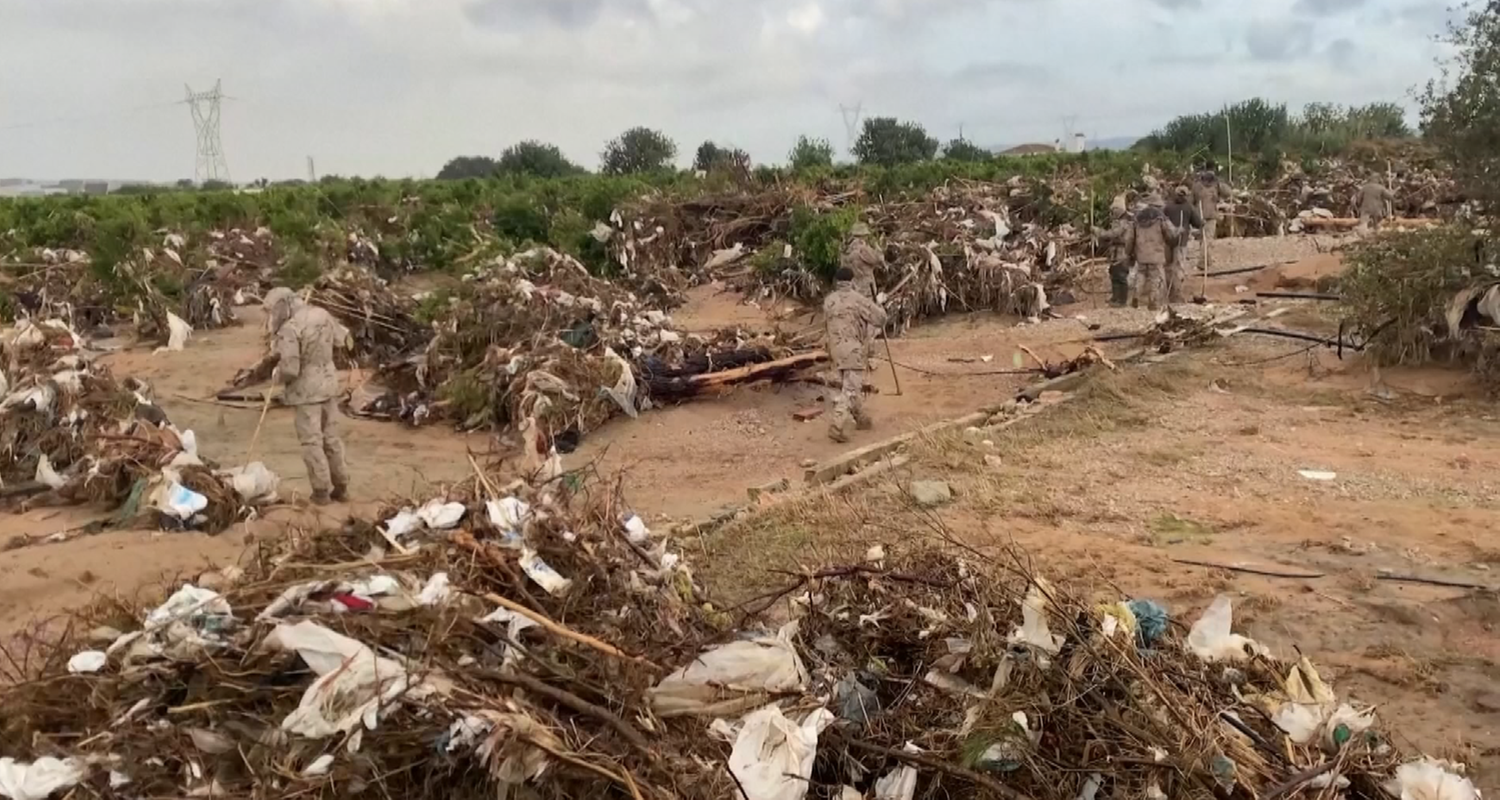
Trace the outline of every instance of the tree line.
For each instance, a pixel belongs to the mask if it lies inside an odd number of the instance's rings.
[[[1229,156],[1231,150],[1246,157],[1337,153],[1357,141],[1411,137],[1413,133],[1406,123],[1403,108],[1392,102],[1347,107],[1329,103],[1309,103],[1299,114],[1262,98],[1252,98],[1219,111],[1180,116],[1134,144],[1134,150]],[[919,123],[888,117],[866,118],[850,153],[859,166],[891,167],[936,160],[971,163],[992,161],[1002,156],[961,137],[942,144]],[[464,155],[450,160],[438,173],[439,180],[501,176],[558,177],[587,173],[585,168],[569,160],[555,145],[529,139],[509,147],[497,158]],[[661,130],[635,126],[607,143],[600,155],[600,174],[611,175],[640,174],[672,170],[679,151],[677,143]],[[750,171],[750,157],[743,149],[709,140],[697,146],[691,166],[696,172]],[[834,166],[835,149],[827,139],[802,135],[787,153],[785,164],[795,172]]]

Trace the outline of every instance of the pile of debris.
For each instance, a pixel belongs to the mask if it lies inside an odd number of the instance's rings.
[[[199,456],[195,433],[175,428],[151,398],[151,387],[135,379],[116,380],[105,367],[94,363],[88,340],[60,319],[24,320],[0,335],[0,397],[0,451],[5,457],[0,472],[0,505],[27,507],[80,504],[100,504],[116,510],[110,524],[129,525],[141,514],[154,512],[162,526],[218,533],[250,512],[255,504],[275,501],[277,478],[259,463],[224,471]]]
[[[1068,224],[1047,225],[1036,182],[1016,178],[1006,183],[961,182],[938,188],[921,202],[891,202],[867,206],[861,219],[884,246],[885,266],[873,276],[875,289],[885,297],[892,330],[904,330],[923,319],[956,311],[989,310],[1029,317],[1038,316],[1049,308],[1046,285],[1067,286],[1090,253],[1090,236]],[[861,199],[857,190],[832,190],[816,196],[806,187],[779,187],[756,193],[743,193],[671,203],[658,198],[615,212],[612,227],[601,225],[598,234],[607,240],[613,257],[629,270],[671,276],[678,285],[721,278],[754,296],[817,301],[827,292],[827,276],[813,273],[805,254],[792,246],[795,213],[836,214]],[[1056,204],[1062,196],[1049,187],[1043,195]],[[1076,202],[1087,204],[1087,194],[1075,186]],[[843,246],[841,236],[823,244],[836,249]]]
[[[248,565],[207,574],[150,611],[108,600],[77,616],[60,636],[39,633],[13,650],[0,693],[0,794],[38,799],[79,786],[101,797],[335,797],[375,790],[392,797],[600,797],[783,800],[822,797],[910,800],[939,793],[982,798],[1277,797],[1312,788],[1359,797],[1414,796],[1435,781],[1465,800],[1479,796],[1452,764],[1405,760],[1376,727],[1373,710],[1342,701],[1306,658],[1286,665],[1231,628],[1230,600],[1220,597],[1183,637],[1164,607],[1144,599],[1076,597],[1029,572],[925,549],[888,556],[877,547],[858,564],[813,571],[737,610],[721,610],[705,597],[677,543],[657,536],[605,493],[567,483],[497,487],[480,471],[462,492],[395,513],[381,528],[359,520],[320,534],[264,543]],[[791,620],[767,629],[765,613],[784,601]]]
[[[7,291],[14,295],[13,316],[60,320],[94,338],[106,338],[116,334],[115,327],[128,320],[142,339],[158,339],[163,345],[178,341],[193,329],[215,329],[237,324],[234,308],[254,297],[259,285],[283,264],[275,237],[264,227],[251,231],[211,231],[190,237],[181,233],[161,232],[160,247],[147,247],[110,260],[106,269],[84,250],[37,248],[4,261],[8,279]]]
[[[593,277],[576,259],[546,248],[529,250],[467,273],[457,290],[416,300],[398,297],[381,280],[353,268],[319,280],[308,299],[330,310],[351,332],[358,360],[375,368],[375,378],[350,403],[351,413],[421,424],[445,420],[467,429],[484,427],[515,428],[527,422],[554,437],[587,434],[620,412],[632,416],[656,403],[681,401],[713,388],[756,379],[777,379],[821,361],[821,354],[805,346],[795,358],[793,341],[728,329],[706,337],[675,330],[668,315],[618,284]]]

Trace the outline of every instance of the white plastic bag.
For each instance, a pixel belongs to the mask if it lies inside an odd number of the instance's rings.
[[[450,529],[457,525],[464,515],[466,510],[464,505],[456,502],[445,503],[437,499],[432,499],[415,513],[427,527],[433,530],[445,530]]]
[[[35,480],[52,489],[58,489],[65,485],[66,481],[54,469],[47,455],[44,453],[40,455],[35,474]]]
[[[648,692],[653,709],[660,715],[696,711],[733,697],[735,693],[782,692],[799,691],[805,686],[808,675],[792,643],[798,624],[795,620],[781,628],[776,636],[736,641],[709,649],[688,665],[664,678]]]
[[[207,508],[208,502],[207,497],[183,486],[175,480],[170,480],[156,496],[153,505],[158,510],[185,522],[193,518],[193,516]]]
[[[421,590],[417,598],[417,603],[422,606],[436,606],[445,603],[451,596],[450,580],[448,574],[444,572],[438,572],[431,577]]]
[[[638,515],[633,514],[624,520],[624,527],[627,534],[628,541],[633,544],[643,544],[649,539],[651,532],[644,522]]]
[[[489,519],[496,528],[510,536],[519,537],[524,525],[531,512],[529,504],[517,498],[508,496],[497,500],[488,500],[485,505]]]
[[[1250,638],[1232,632],[1232,604],[1228,595],[1219,595],[1190,630],[1187,642],[1192,651],[1206,662],[1229,661],[1243,661],[1255,654],[1265,653],[1265,648]]]
[[[1479,800],[1480,793],[1469,779],[1457,773],[1448,762],[1426,758],[1421,761],[1405,764],[1398,768],[1395,777],[1386,788],[1394,794],[1398,794],[1401,800]]]
[[[799,723],[787,718],[778,706],[772,705],[747,715],[743,720],[729,757],[729,768],[743,788],[747,800],[802,800],[808,791],[819,735],[834,719],[832,712],[822,708],[816,709]]]
[[[71,657],[67,664],[67,671],[72,674],[88,674],[97,673],[107,665],[107,656],[104,652],[95,650],[86,650],[78,653]]]
[[[1048,625],[1047,614],[1049,602],[1047,595],[1048,588],[1044,580],[1039,578],[1032,585],[1022,603],[1023,623],[1010,635],[1010,642],[1014,644],[1025,644],[1053,655],[1060,651],[1064,637],[1052,634]]]
[[[0,796],[16,800],[44,800],[59,790],[71,788],[83,780],[86,775],[86,765],[75,758],[61,759],[46,757],[27,763],[6,757],[0,759]]]
[[[169,340],[166,349],[175,352],[182,351],[193,332],[193,328],[184,320],[168,311]]]
[[[903,764],[877,780],[874,788],[875,800],[912,800],[915,794],[919,772],[913,767]],[[908,753],[920,753],[919,749],[909,742],[902,749]]]
[[[280,625],[266,637],[265,646],[270,649],[295,651],[319,677],[305,691],[297,708],[281,722],[282,730],[311,738],[324,738],[339,733],[351,733],[361,725],[372,730],[377,726],[381,709],[403,695],[419,699],[433,691],[429,684],[413,684],[402,664],[379,656],[366,645],[311,622],[301,622],[295,625]],[[358,751],[362,736],[356,731],[349,741],[349,751]]]
[[[398,539],[416,530],[422,525],[422,521],[415,511],[409,508],[405,508],[392,517],[385,521],[385,531],[394,539]]]
[[[550,594],[554,596],[561,596],[567,593],[571,586],[573,581],[562,576],[537,555],[535,551],[528,547],[523,547],[519,562],[522,569],[528,576]]]
[[[241,467],[232,468],[225,473],[230,479],[230,483],[242,500],[248,503],[272,502],[276,500],[279,487],[279,477],[261,462],[256,461]]]

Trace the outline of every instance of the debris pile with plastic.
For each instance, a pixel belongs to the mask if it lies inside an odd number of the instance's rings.
[[[151,386],[131,378],[117,380],[106,367],[95,363],[89,340],[60,319],[27,320],[0,332],[0,453],[4,454],[0,485],[5,506],[35,507],[51,505],[98,504],[115,511],[105,525],[130,525],[141,515],[155,515],[157,524],[168,529],[193,529],[216,533],[253,511],[255,505],[276,501],[277,477],[258,462],[223,470],[201,456],[194,431],[177,429],[153,400]],[[33,543],[23,536],[7,547]]]
[[[903,800],[940,794],[979,798],[1271,797],[1305,788],[1352,797],[1478,797],[1457,765],[1402,756],[1380,730],[1373,710],[1337,693],[1306,658],[1286,664],[1234,629],[1230,600],[1220,597],[1184,635],[1167,608],[1143,598],[1084,598],[1034,575],[931,551],[873,552],[857,564],[812,570],[742,606],[724,609],[703,594],[680,543],[652,532],[605,488],[573,482],[498,485],[478,473],[456,493],[392,511],[385,519],[262,544],[245,566],[207,574],[147,609],[106,600],[77,616],[61,635],[38,632],[19,650],[0,691],[0,752],[6,753],[0,792],[10,797],[59,796],[75,786],[101,797],[205,796],[334,797],[370,792],[407,797],[860,798]]]

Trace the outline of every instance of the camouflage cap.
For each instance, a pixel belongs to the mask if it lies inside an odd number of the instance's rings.
[[[1191,193],[1189,188],[1185,185],[1178,185],[1174,191],[1175,195],[1180,199],[1185,199],[1189,197]]]
[[[857,222],[851,226],[849,233],[853,237],[863,237],[870,236],[872,232],[869,226],[863,222]]]

